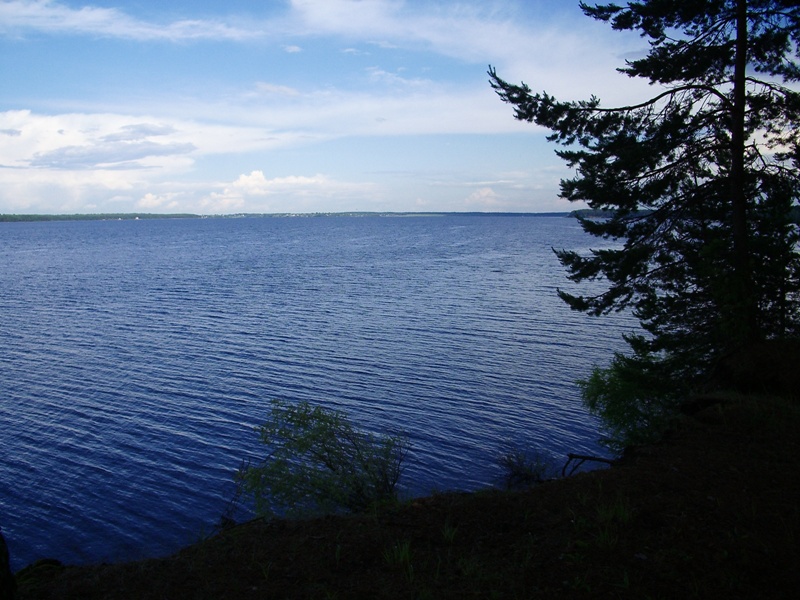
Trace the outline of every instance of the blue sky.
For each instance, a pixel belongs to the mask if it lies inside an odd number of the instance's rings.
[[[645,97],[647,86],[614,72],[627,58],[644,52],[646,43],[634,35],[619,33],[582,15],[577,0],[109,0],[7,0],[0,3],[0,213],[188,212],[206,214],[247,212],[432,211],[563,211],[574,207],[557,198],[559,179],[569,174],[540,129],[517,121],[488,85],[486,71],[491,63],[502,77],[571,100],[596,94],[609,106]]]

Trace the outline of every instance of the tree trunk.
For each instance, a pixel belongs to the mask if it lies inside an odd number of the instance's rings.
[[[736,15],[736,33],[732,116],[731,121],[731,155],[730,188],[732,207],[731,218],[733,242],[733,271],[734,283],[729,315],[731,332],[731,341],[734,346],[749,345],[760,338],[749,250],[747,206],[744,171],[745,151],[746,75],[748,40],[747,0],[737,0]]]

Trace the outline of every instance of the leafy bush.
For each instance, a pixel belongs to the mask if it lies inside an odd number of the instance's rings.
[[[514,446],[510,446],[499,455],[498,462],[503,470],[502,483],[506,490],[525,489],[544,482],[556,476],[556,471],[553,466],[553,458],[545,454]]]
[[[404,435],[373,435],[356,429],[342,412],[311,405],[307,402],[292,405],[277,400],[272,402],[269,419],[257,429],[261,440],[269,449],[269,455],[258,464],[244,464],[237,473],[240,490],[254,500],[255,510],[260,515],[288,514],[292,516],[363,511],[379,503],[396,500],[398,483],[409,447],[408,437]]]
[[[673,374],[668,372],[668,361],[641,354],[630,356],[616,354],[608,368],[595,368],[587,379],[578,381],[584,402],[590,412],[600,417],[603,436],[600,442],[619,454],[627,447],[651,443],[658,439],[675,413],[679,399],[684,396],[687,390]]]

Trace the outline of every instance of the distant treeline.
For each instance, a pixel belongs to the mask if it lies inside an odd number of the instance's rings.
[[[87,214],[0,214],[0,222],[63,221],[120,220],[219,218],[264,218],[311,217],[449,217],[453,216],[468,217],[557,217],[608,218],[613,214],[609,211],[588,209],[581,209],[566,213],[524,213],[502,212],[421,212],[416,213],[404,212],[348,212],[286,213],[244,213],[208,216],[193,214],[109,213]],[[793,222],[800,224],[800,206],[794,206],[791,212]]]
[[[227,218],[243,218],[262,217],[266,218],[277,217],[301,217],[305,218],[316,217],[403,217],[407,218],[414,217],[512,217],[566,217],[569,213],[563,212],[555,213],[551,212],[543,213],[501,212],[384,212],[353,211],[349,212],[324,212],[302,213],[244,213],[224,215],[219,216]]]
[[[533,216],[542,217],[547,216],[564,217],[569,213],[522,213],[500,212],[444,212],[440,213],[426,212],[415,213],[401,212],[319,212],[317,213],[244,213],[208,216],[192,214],[168,214],[122,213],[76,214],[69,215],[11,214],[0,214],[0,222],[47,221],[124,220],[211,218],[274,218],[297,217],[440,217],[457,216],[480,217],[528,217]]]
[[[82,214],[60,215],[38,214],[0,214],[0,222],[19,222],[42,221],[76,221],[99,220],[129,220],[191,218],[200,218],[200,215],[190,214],[159,214],[137,213],[100,213],[98,214]]]

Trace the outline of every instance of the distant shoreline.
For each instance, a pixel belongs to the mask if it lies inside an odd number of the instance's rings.
[[[567,212],[524,213],[511,212],[354,212],[296,213],[242,213],[219,215],[179,214],[125,213],[69,214],[0,214],[0,222],[76,221],[90,221],[174,219],[240,218],[341,217],[451,217],[456,216],[465,217],[567,217],[571,214]]]

